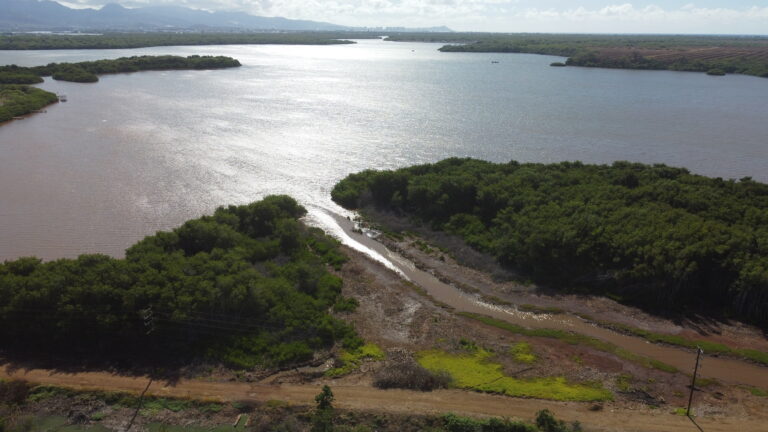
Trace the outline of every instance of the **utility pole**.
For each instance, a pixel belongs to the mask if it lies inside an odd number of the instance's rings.
[[[704,353],[702,349],[697,346],[697,354],[696,361],[691,385],[690,394],[686,414],[690,419],[690,414],[693,396],[695,390],[695,386],[698,368],[699,368],[700,360],[701,355]]]
[[[145,309],[141,310],[147,335],[151,334],[155,330],[154,323],[154,319],[151,305]]]

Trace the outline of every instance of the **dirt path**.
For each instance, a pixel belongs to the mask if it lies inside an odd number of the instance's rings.
[[[571,421],[578,420],[590,430],[638,432],[671,432],[696,431],[695,427],[687,418],[670,414],[665,410],[643,410],[614,409],[609,405],[602,411],[590,411],[588,404],[552,402],[528,399],[520,399],[455,390],[444,390],[426,393],[398,390],[380,390],[365,386],[333,386],[337,407],[341,408],[405,413],[434,414],[453,412],[463,414],[513,417],[531,420],[538,410],[547,408],[555,412],[558,417]],[[319,391],[321,385],[274,385],[209,382],[193,380],[182,380],[172,385],[156,382],[151,385],[148,393],[157,396],[168,396],[229,401],[246,400],[265,402],[269,400],[282,400],[298,405],[312,405],[314,397]],[[64,373],[44,369],[14,370],[4,366],[0,370],[0,378],[24,379],[36,383],[80,389],[92,389],[140,393],[147,384],[147,377],[125,377],[102,372]],[[706,432],[766,431],[766,419],[721,417],[697,419],[699,423]]]

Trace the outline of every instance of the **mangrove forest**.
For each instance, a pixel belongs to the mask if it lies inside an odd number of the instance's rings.
[[[606,165],[592,165],[575,162],[551,164],[519,163],[494,163],[477,160],[452,158],[433,164],[419,165],[392,171],[369,170],[346,177],[333,188],[332,198],[345,208],[356,209],[372,206],[427,224],[434,229],[457,235],[472,247],[492,255],[503,265],[529,278],[566,291],[602,293],[658,309],[677,311],[700,310],[768,326],[768,185],[745,178],[733,181],[696,175],[683,168],[622,162]]]
[[[342,280],[328,270],[342,265],[346,260],[337,247],[337,242],[318,229],[306,226],[298,220],[307,211],[289,196],[270,196],[252,204],[219,208],[211,215],[188,221],[174,230],[149,236],[127,249],[123,260],[96,254],[45,262],[31,256],[0,264],[0,341],[6,353],[71,358],[135,361],[150,358],[155,362],[159,358],[185,362],[198,358],[214,360],[238,367],[271,366],[293,364],[311,359],[315,350],[331,348],[337,342],[348,348],[357,348],[362,342],[350,326],[330,314],[331,308],[341,299]]]

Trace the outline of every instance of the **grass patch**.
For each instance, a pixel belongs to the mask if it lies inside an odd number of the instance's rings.
[[[643,338],[653,343],[660,343],[692,349],[700,348],[707,354],[713,354],[724,355],[747,359],[763,365],[768,365],[768,353],[762,351],[751,349],[742,349],[732,348],[723,344],[709,341],[689,339],[678,335],[674,335],[658,333],[634,327],[624,324],[597,320],[590,317],[582,316],[584,318],[594,322],[600,326],[608,328],[627,334]]]
[[[695,386],[704,387],[708,387],[713,385],[717,385],[720,383],[715,379],[707,378],[703,378],[697,377],[695,381]]]
[[[142,410],[145,415],[158,413],[163,410],[169,410],[175,412],[179,412],[193,407],[193,403],[188,400],[175,399],[157,398],[148,398],[142,405]]]
[[[768,365],[768,353],[761,351],[750,349],[734,349],[733,352],[742,357],[764,365]]]
[[[675,408],[671,413],[679,416],[687,416],[687,410],[686,408],[678,407],[680,408]]]
[[[30,392],[27,399],[28,402],[37,402],[42,401],[58,396],[63,396],[67,397],[75,395],[77,393],[73,390],[59,387],[47,386],[41,385],[33,388]]]
[[[15,421],[15,425],[11,425],[6,430],[10,431],[23,432],[27,431],[38,432],[56,431],[57,432],[80,432],[84,431],[93,432],[109,432],[111,430],[100,424],[88,425],[72,425],[66,417],[57,415],[43,416],[34,415],[36,416],[22,416]]]
[[[580,334],[553,329],[530,329],[483,315],[466,312],[460,312],[457,314],[507,331],[524,336],[557,339],[570,344],[577,345],[583,345],[601,351],[611,353],[622,359],[633,362],[645,367],[660,370],[665,372],[674,373],[678,371],[676,368],[660,361],[640,356],[608,342]]]
[[[285,408],[290,406],[290,403],[286,401],[274,399],[269,399],[265,404],[266,407],[270,409],[278,409]]]
[[[753,387],[746,387],[746,388],[752,395],[760,397],[768,397],[768,391],[759,388]]]
[[[515,344],[510,347],[509,352],[513,357],[516,362],[526,364],[533,364],[537,360],[537,356],[532,352],[530,344],[525,342],[520,342]]]
[[[419,239],[415,240],[415,241],[411,242],[411,246],[412,246],[420,250],[426,254],[431,254],[435,251],[434,250],[433,248],[423,241]]]
[[[177,425],[169,425],[161,423],[151,423],[147,425],[147,430],[150,432],[228,432],[245,430],[243,421],[235,427],[231,425],[222,425],[213,427],[195,426],[187,425],[183,426]]]
[[[565,401],[596,401],[611,400],[613,396],[611,392],[599,386],[590,386],[579,384],[570,384],[562,377],[552,377],[521,380],[507,376],[502,371],[502,365],[488,361],[492,354],[486,350],[480,349],[472,354],[455,355],[435,350],[420,352],[417,357],[419,364],[430,371],[437,372],[443,371],[449,374],[455,387],[508,395],[518,397],[529,397],[543,399]]]
[[[627,392],[630,391],[633,378],[631,375],[625,374],[620,374],[616,379],[616,385],[619,390],[623,392]]]
[[[325,374],[328,377],[339,377],[350,373],[357,369],[364,360],[383,360],[385,356],[381,348],[374,344],[368,343],[355,350],[342,350],[339,359],[342,363],[342,366],[328,370]]]

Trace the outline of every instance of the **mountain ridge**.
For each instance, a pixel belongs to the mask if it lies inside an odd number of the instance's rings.
[[[180,6],[150,6],[139,8],[128,8],[116,3],[109,3],[98,9],[73,9],[51,0],[0,0],[0,31],[56,31],[111,30],[134,31],[179,30],[206,30],[305,31],[338,31],[383,30],[385,27],[371,29],[352,27],[317,21],[258,16],[236,11],[218,11],[212,12]],[[405,29],[398,27],[398,31],[452,31],[445,26],[417,29]]]

